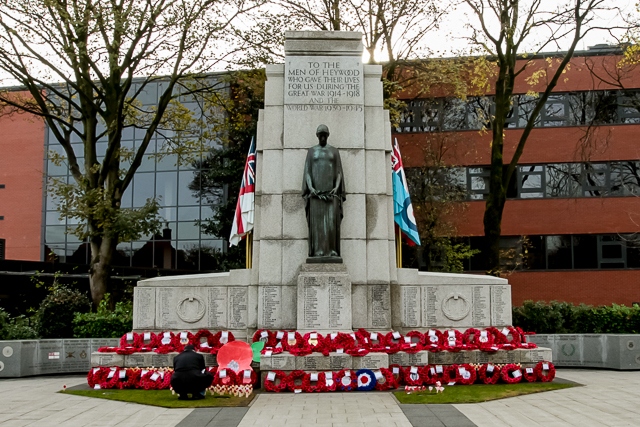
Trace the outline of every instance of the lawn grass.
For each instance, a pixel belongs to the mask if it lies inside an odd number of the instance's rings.
[[[533,383],[504,384],[490,385],[479,384],[468,386],[445,386],[444,392],[440,393],[425,391],[407,393],[406,391],[399,391],[393,393],[401,404],[446,404],[475,403],[541,392],[563,389],[580,385],[573,383],[569,384],[565,383],[548,383],[537,382]]]
[[[191,408],[214,407],[247,407],[256,394],[251,394],[248,398],[242,397],[224,396],[207,394],[204,400],[178,400],[178,396],[172,394],[170,390],[144,390],[126,389],[122,390],[116,389],[105,389],[103,390],[70,390],[62,391],[59,393],[71,394],[88,397],[99,398],[161,407],[170,408]]]

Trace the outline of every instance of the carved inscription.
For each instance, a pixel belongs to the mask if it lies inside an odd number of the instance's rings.
[[[369,285],[371,308],[371,326],[374,328],[386,328],[390,327],[389,317],[390,319],[390,300],[389,287],[386,285]]]
[[[227,328],[227,287],[213,287],[208,289],[208,323],[211,328]]]
[[[135,304],[134,309],[134,329],[147,329],[145,328],[153,329],[155,326],[155,289],[135,288],[134,291],[135,296],[134,301]]]
[[[351,293],[347,273],[301,273],[298,280],[298,328],[311,330],[316,329],[331,329],[335,330],[350,329],[351,325],[350,299]]]
[[[511,305],[510,300],[511,296],[506,287],[502,286],[491,286],[491,318],[493,326],[503,326],[511,324]]]
[[[437,305],[437,300],[436,293],[437,287],[431,286],[422,286],[422,304],[423,316],[422,314],[423,327],[433,327],[438,326],[436,309]]]
[[[262,295],[260,308],[262,309],[261,326],[265,328],[274,327],[278,328],[278,320],[281,302],[281,288],[278,286],[262,286],[261,289]]]
[[[233,329],[243,329],[247,327],[248,305],[248,287],[230,287],[228,291],[229,298],[228,317],[228,328]]]
[[[417,286],[402,286],[401,288],[402,296],[403,326],[408,327],[420,327],[420,288]]]
[[[472,299],[473,303],[472,308],[472,325],[475,327],[484,327],[489,326],[489,302],[485,290],[487,289],[483,286],[474,286],[472,289]]]
[[[172,288],[164,288],[158,290],[157,299],[158,297],[157,306],[157,315],[159,319],[158,326],[164,328],[178,328],[177,316],[175,312],[176,306],[175,290]]]
[[[341,58],[333,57],[301,57],[287,58],[285,70],[285,102],[286,108],[304,111],[362,111],[363,97],[363,66],[360,58],[348,57]]]

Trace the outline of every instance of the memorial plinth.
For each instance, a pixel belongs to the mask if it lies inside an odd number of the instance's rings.
[[[297,328],[300,333],[315,331],[325,334],[335,331],[352,330],[351,305],[351,285],[346,267],[342,264],[321,264],[304,264],[298,277],[297,300]]]
[[[286,33],[284,64],[266,65],[265,101],[257,125],[256,197],[253,236],[252,268],[225,273],[155,278],[139,282],[134,295],[134,329],[138,331],[189,330],[231,330],[236,338],[246,339],[257,329],[335,332],[363,329],[381,332],[395,330],[402,332],[435,328],[503,327],[511,324],[511,288],[505,279],[475,275],[421,272],[396,267],[391,170],[392,128],[388,113],[383,107],[382,66],[362,63],[362,35],[354,32],[327,32],[295,31]],[[319,143],[316,132],[321,123],[330,129],[329,144],[338,151],[342,166],[346,200],[342,203],[339,254],[343,262],[329,272],[334,264],[309,263],[308,226],[301,190],[308,150]]]

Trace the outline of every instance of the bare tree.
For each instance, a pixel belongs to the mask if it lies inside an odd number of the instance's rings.
[[[23,93],[9,92],[0,93],[4,113],[26,112],[42,118],[65,153],[56,160],[67,163],[74,183],[54,185],[54,191],[60,198],[60,215],[77,219],[81,223],[73,232],[82,240],[88,239],[91,251],[90,284],[93,302],[97,305],[105,295],[113,253],[119,241],[133,239],[158,228],[158,203],[151,199],[140,209],[123,209],[121,201],[156,134],[189,126],[189,114],[174,101],[179,93],[185,94],[201,88],[197,76],[220,63],[234,49],[228,34],[232,20],[253,5],[240,0],[0,0],[0,69],[25,89]],[[144,137],[134,151],[121,144],[123,130],[132,126],[144,131]],[[141,98],[148,86],[164,74],[156,104],[150,108],[142,106]],[[167,149],[177,149],[188,140],[166,137]],[[101,160],[96,146],[99,141],[106,142],[106,152]],[[187,76],[192,83],[185,83]]]
[[[469,7],[476,23],[470,24],[472,32],[471,42],[496,60],[497,76],[495,82],[495,113],[490,119],[492,137],[489,188],[484,217],[484,228],[487,245],[489,272],[498,275],[500,267],[499,255],[500,251],[501,220],[506,199],[507,188],[526,145],[527,140],[547,100],[563,74],[579,42],[588,32],[599,28],[591,24],[599,12],[614,9],[607,0],[576,0],[547,9],[543,8],[541,0],[463,0]],[[534,65],[533,56],[543,51],[558,48],[563,41],[568,41],[569,48],[565,51],[549,55],[548,65],[532,72],[528,82],[543,87],[535,100],[511,159],[504,159],[503,154],[506,122],[512,108],[514,87],[517,79]],[[531,44],[533,39],[539,40],[533,52],[523,52],[527,43]]]

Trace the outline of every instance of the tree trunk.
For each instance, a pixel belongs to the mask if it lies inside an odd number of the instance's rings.
[[[117,243],[115,239],[103,238],[105,239],[96,238],[91,241],[91,264],[89,272],[90,274],[89,280],[90,284],[91,297],[95,308],[99,305],[107,291],[113,254]]]

